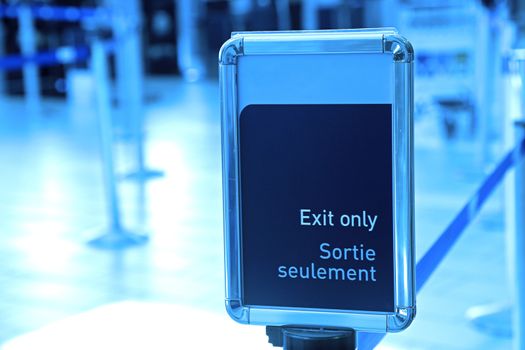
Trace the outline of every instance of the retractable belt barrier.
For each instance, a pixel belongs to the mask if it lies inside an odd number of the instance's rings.
[[[37,5],[35,6],[29,6],[31,13],[34,18],[49,21],[76,22],[88,18],[101,18],[109,20],[111,15],[110,11],[102,8],[80,7],[55,6],[41,5]],[[21,7],[20,5],[0,5],[0,18],[17,18]]]
[[[111,12],[105,8],[80,7],[64,6],[34,5],[12,5],[0,4],[0,18],[9,18],[18,19],[22,10],[27,8],[33,18],[47,21],[70,22],[79,22],[85,20],[95,20],[99,23],[108,23],[111,19]],[[39,66],[50,66],[75,63],[85,61],[89,58],[91,48],[87,45],[80,45],[78,46],[64,46],[56,49],[39,52],[28,55],[13,54],[0,57],[0,70],[15,70],[23,68],[27,64],[35,64]],[[111,42],[107,42],[104,44],[107,51],[114,50],[115,43]]]
[[[516,165],[521,158],[525,155],[525,138],[518,143],[516,147],[507,153],[499,163],[492,173],[488,176],[475,193],[463,207],[441,235],[417,263],[416,268],[416,290],[419,293],[423,287],[457,241],[469,224],[472,222],[496,187],[500,184],[509,169]],[[359,349],[372,349],[379,344],[386,334],[382,333],[363,333],[358,333],[359,341]]]
[[[109,67],[107,62],[108,54],[122,54],[122,49],[137,48],[136,56],[141,55],[136,36],[139,35],[139,26],[131,20],[132,25],[124,26],[117,31],[110,24],[129,18],[115,16],[107,9],[101,8],[46,6],[32,6],[25,3],[21,5],[0,5],[0,18],[10,18],[17,19],[22,30],[21,38],[25,38],[25,49],[22,41],[21,49],[22,53],[0,57],[0,70],[24,70],[24,78],[30,77],[24,86],[29,106],[38,106],[38,74],[37,67],[72,64],[87,61],[97,85],[96,94],[96,108],[99,125],[103,174],[107,208],[108,224],[101,235],[89,241],[90,246],[106,249],[119,249],[146,243],[148,239],[147,235],[137,234],[125,229],[122,222],[113,151],[114,137]],[[66,46],[40,52],[35,52],[34,28],[33,19],[48,21],[80,22],[86,31],[88,45]],[[139,180],[138,200],[140,209],[144,213],[142,205],[144,194],[143,181],[148,177],[163,175],[160,171],[146,171],[144,164],[144,151],[142,131],[143,125],[142,115],[138,111],[142,109],[142,93],[140,89],[140,69],[132,65],[132,72],[125,73],[135,77],[132,83],[128,84],[132,88],[126,92],[132,94],[133,129],[135,153],[137,160],[137,170],[131,173]],[[145,215],[141,214],[141,222]]]
[[[40,52],[33,55],[9,55],[0,57],[0,70],[5,70],[7,71],[21,69],[25,64],[32,63],[41,66],[49,66],[75,63],[87,60],[91,51],[88,46],[78,46],[76,47],[60,47],[58,49]]]
[[[77,63],[85,61],[90,57],[90,47],[86,45],[81,45],[79,46],[67,46],[56,48],[58,49],[39,52],[33,55],[8,55],[0,57],[0,70],[8,71],[21,69],[25,64],[32,63],[41,66],[49,66],[69,64]],[[115,44],[112,40],[104,43],[105,52],[110,52],[114,50]]]

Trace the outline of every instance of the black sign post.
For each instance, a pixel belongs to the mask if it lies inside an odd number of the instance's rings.
[[[392,29],[370,30],[258,33],[237,33],[221,48],[220,65],[223,135],[223,156],[227,305],[228,313],[238,322],[267,325],[274,344],[290,349],[303,348],[350,348],[355,345],[355,331],[398,331],[407,327],[415,315],[412,141],[412,49],[409,43]]]

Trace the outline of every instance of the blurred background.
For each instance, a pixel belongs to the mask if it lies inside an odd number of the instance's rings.
[[[423,256],[515,143],[513,120],[523,115],[522,71],[525,53],[525,0],[432,0],[52,0],[46,1],[2,1],[0,5],[0,348],[6,350],[33,349],[176,349],[180,348],[269,349],[263,327],[237,325],[225,314],[222,227],[220,111],[217,53],[232,31],[396,27],[415,47],[415,164],[417,260]],[[512,349],[524,329],[512,324],[512,312],[525,296],[516,291],[516,232],[515,191],[509,177],[494,192],[418,295],[418,317],[406,332],[386,336],[377,349]]]

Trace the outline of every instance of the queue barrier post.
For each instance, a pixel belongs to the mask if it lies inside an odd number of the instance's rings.
[[[19,33],[21,53],[25,56],[33,56],[36,52],[36,37],[32,11],[28,2],[22,2],[18,11]],[[25,97],[28,109],[31,114],[39,112],[41,103],[40,98],[40,82],[39,78],[38,65],[33,62],[27,62],[23,67],[23,80]]]
[[[134,163],[134,169],[120,178],[142,181],[163,176],[164,172],[160,170],[150,169],[146,166],[144,127],[143,80],[140,34],[141,36],[140,3],[136,0],[127,3],[115,2],[119,6],[123,6],[125,11],[111,11],[106,8],[97,8],[65,6],[33,5],[26,0],[17,5],[0,5],[0,18],[15,18],[19,20],[22,55],[18,58],[19,62],[8,61],[9,68],[24,69],[24,88],[29,111],[37,113],[40,109],[40,86],[38,68],[43,63],[36,61],[41,54],[36,52],[36,40],[33,20],[76,22],[81,22],[87,28],[103,24],[109,26],[113,22],[113,31],[116,41],[113,46],[116,59],[117,77],[117,84],[120,102],[124,107],[124,114],[130,118],[128,124]],[[48,57],[43,61],[50,61]]]
[[[103,40],[104,32],[96,29],[91,34],[91,58],[90,65],[97,83],[96,96],[96,106],[99,125],[103,165],[103,174],[109,224],[107,230],[100,236],[90,241],[89,244],[94,247],[104,249],[119,249],[146,243],[149,240],[147,236],[136,234],[125,230],[122,224],[119,198],[115,172],[115,167],[113,153],[113,147],[114,139],[112,121],[109,74],[107,60],[105,44]]]
[[[100,137],[103,166],[104,187],[107,207],[108,227],[105,233],[99,237],[90,241],[89,244],[97,248],[116,249],[144,243],[148,241],[148,236],[137,234],[124,230],[121,220],[121,215],[113,150],[114,139],[110,90],[111,85],[107,61],[107,53],[114,49],[115,43],[107,41],[111,32],[104,30],[111,15],[106,9],[100,9],[48,6],[33,6],[25,1],[18,5],[0,5],[0,18],[14,18],[19,19],[22,54],[1,57],[2,69],[7,70],[22,69],[24,73],[24,83],[28,108],[33,113],[38,113],[40,109],[40,87],[38,78],[38,67],[65,64],[89,59],[90,66],[97,84],[96,95],[96,108],[100,132]],[[91,46],[65,47],[43,52],[36,52],[35,45],[34,18],[50,21],[81,21],[91,41]],[[138,195],[140,223],[144,222],[145,189],[141,182]],[[141,80],[134,80],[132,84],[142,84]],[[123,35],[120,39],[125,40],[127,36]],[[139,87],[140,95],[142,95],[141,85]],[[136,55],[140,54],[139,46]],[[137,60],[139,67],[141,60]],[[143,150],[141,145],[138,149]]]
[[[120,66],[117,71],[118,86],[121,91],[119,96],[122,104],[121,108],[129,118],[130,133],[132,138],[132,146],[134,157],[134,170],[124,176],[125,179],[134,180],[141,182],[163,176],[164,172],[159,170],[151,169],[146,166],[144,114],[143,72],[142,68],[140,34],[141,28],[141,24],[138,19],[138,14],[134,13],[131,17],[131,23],[122,26],[117,34],[118,43],[116,53],[117,62]]]
[[[513,346],[514,350],[525,350],[525,252],[525,160],[520,156],[524,153],[525,144],[523,141],[520,147],[517,148],[515,156],[515,201],[515,226],[514,237],[515,243],[513,247],[514,251],[512,255],[514,259],[514,298],[513,327],[514,341]],[[516,140],[523,140],[525,137],[525,118],[514,122]]]

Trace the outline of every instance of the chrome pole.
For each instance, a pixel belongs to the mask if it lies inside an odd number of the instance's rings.
[[[137,234],[124,230],[121,221],[121,213],[115,171],[115,165],[113,153],[114,137],[112,118],[110,86],[111,86],[105,44],[101,37],[102,31],[95,29],[92,34],[91,55],[91,67],[97,87],[96,92],[96,108],[99,125],[103,166],[103,172],[108,220],[109,218],[109,226],[103,234],[88,242],[91,246],[103,249],[120,249],[140,244],[146,243],[149,237]]]
[[[28,2],[24,2],[20,5],[18,14],[19,30],[19,37],[21,53],[26,57],[34,56],[36,52],[36,37],[32,11]],[[24,92],[28,109],[30,113],[38,113],[40,109],[40,81],[39,77],[38,66],[36,62],[28,62],[24,64],[23,71]]]
[[[525,138],[525,119],[515,121],[515,138],[519,143],[516,153],[515,172],[515,177],[514,181],[515,189],[515,199],[514,203],[515,207],[514,253],[513,256],[515,260],[514,265],[514,290],[513,335],[514,341],[513,345],[515,350],[525,350],[525,161],[523,157],[525,145],[523,141]]]

